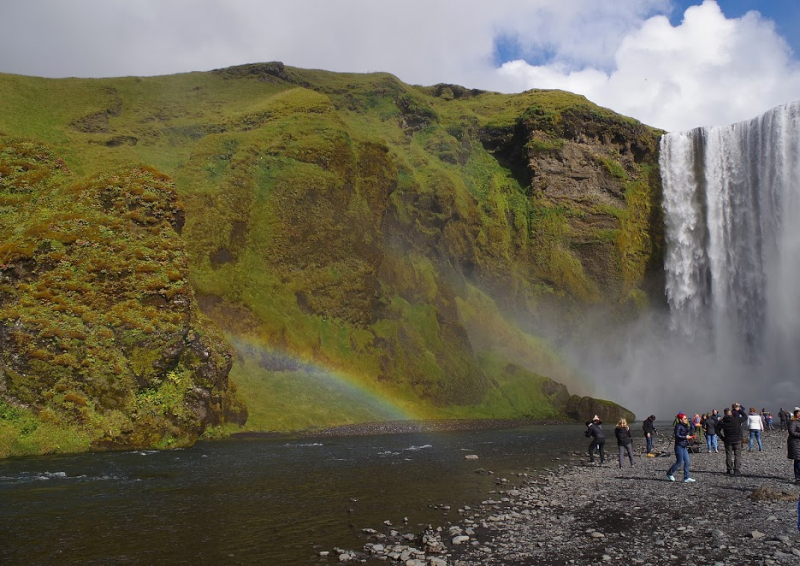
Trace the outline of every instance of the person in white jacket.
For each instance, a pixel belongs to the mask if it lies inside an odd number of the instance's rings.
[[[764,428],[763,421],[760,414],[759,415],[754,407],[750,407],[748,418],[749,442],[749,450],[752,451],[754,437],[757,441],[759,451],[763,451],[763,446],[761,438],[761,433]]]

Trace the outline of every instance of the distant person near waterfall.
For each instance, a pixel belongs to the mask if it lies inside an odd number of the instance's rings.
[[[586,438],[591,436],[592,440],[588,448],[590,463],[594,463],[594,454],[595,450],[599,451],[600,463],[601,465],[605,463],[605,457],[604,446],[606,438],[605,434],[602,428],[602,422],[598,415],[594,415],[593,420],[586,423],[587,427],[585,434]]]
[[[653,450],[654,437],[658,432],[654,425],[654,422],[656,418],[655,415],[651,415],[646,419],[645,419],[642,425],[643,432],[646,439],[646,454],[652,454]]]
[[[800,407],[795,407],[794,412],[788,424],[787,453],[787,458],[794,461],[794,476],[796,484],[800,484]],[[800,517],[799,519],[798,528],[800,528]]]
[[[707,452],[711,453],[713,447],[714,452],[718,454],[718,439],[716,431],[716,427],[720,419],[717,409],[714,409],[711,413],[707,415],[704,421],[704,430],[706,438]]]
[[[676,461],[667,472],[667,478],[671,481],[675,481],[674,473],[682,466],[684,473],[683,483],[692,483],[697,481],[690,477],[690,462],[688,448],[689,441],[695,437],[690,434],[690,425],[688,416],[683,413],[678,413],[677,418],[677,423],[674,429],[675,444],[674,449],[676,457]]]
[[[757,442],[759,451],[763,450],[762,440],[761,436],[764,429],[764,424],[761,415],[756,411],[755,407],[751,407],[748,417],[749,443],[749,451],[752,451],[754,437]]]

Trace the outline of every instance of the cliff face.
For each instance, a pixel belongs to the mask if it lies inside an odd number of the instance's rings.
[[[191,443],[207,427],[228,420],[244,422],[246,414],[233,398],[227,379],[232,353],[216,331],[202,320],[188,282],[188,266],[179,236],[184,214],[168,179],[144,167],[83,179],[75,178],[62,160],[37,143],[0,139],[0,242],[0,388],[3,425],[20,435],[10,445],[0,447],[0,454],[48,451],[63,442],[75,448],[169,446]]]
[[[271,63],[176,76],[63,82],[0,75],[8,109],[0,110],[0,132],[42,138],[67,155],[70,168],[99,175],[71,193],[100,201],[111,170],[143,161],[170,175],[134,168],[159,186],[173,181],[184,211],[162,212],[163,240],[182,244],[180,253],[159,251],[162,264],[174,266],[176,281],[150,283],[146,276],[108,291],[108,303],[89,308],[103,312],[132,301],[124,292],[145,284],[141,304],[169,313],[177,327],[156,333],[164,343],[151,343],[151,326],[137,335],[117,337],[130,366],[131,390],[152,388],[154,379],[173,369],[187,347],[188,328],[201,323],[191,299],[221,328],[236,351],[231,376],[249,410],[248,429],[277,430],[390,418],[381,398],[406,415],[425,417],[498,417],[573,418],[575,400],[555,382],[584,395],[592,376],[578,376],[560,358],[551,340],[579,332],[587,312],[603,308],[610,326],[643,310],[659,284],[661,253],[656,131],[567,93],[545,90],[505,96],[451,85],[411,87],[386,74],[350,75],[301,70]],[[209,377],[204,394],[187,403],[210,422],[224,419],[230,398],[224,379]],[[26,256],[0,255],[7,283],[21,289],[17,273],[26,260],[42,271],[41,235]],[[53,81],[71,103],[68,109],[18,118],[32,99],[38,108],[51,108]],[[38,393],[6,388],[4,399],[35,405]],[[115,180],[119,198],[132,199],[140,182]],[[31,353],[3,362],[19,375]],[[2,318],[7,329],[30,316],[26,310]],[[119,209],[129,225],[140,204]],[[98,231],[113,258],[115,236]],[[216,377],[226,373],[223,350],[219,354]],[[24,288],[32,309],[44,301]],[[121,318],[104,324],[116,338]]]

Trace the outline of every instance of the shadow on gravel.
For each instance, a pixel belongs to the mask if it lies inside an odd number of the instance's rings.
[[[711,485],[700,482],[693,484],[697,488],[709,487],[715,490],[730,491],[735,491],[745,493],[750,493],[754,490],[752,485],[742,485],[739,480],[751,478],[758,478],[775,479],[775,476],[758,476],[754,475],[750,476],[729,477],[730,483],[724,484],[715,483]],[[644,478],[638,477],[632,477],[616,476],[615,479],[637,482],[653,482],[669,484],[673,483],[665,478],[653,477]],[[718,472],[698,472],[708,474],[718,474]],[[683,484],[683,480],[677,480],[675,484]],[[690,489],[692,488],[686,485],[686,488]]]
[[[752,474],[745,472],[737,476],[729,476],[723,471],[694,470],[692,470],[692,474],[703,474],[723,477],[735,480],[740,478],[745,479],[762,479],[783,480],[788,481],[785,476],[764,475]]]

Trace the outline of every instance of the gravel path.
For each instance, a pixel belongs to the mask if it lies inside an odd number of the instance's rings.
[[[697,482],[685,485],[679,472],[674,483],[667,480],[666,471],[674,460],[671,439],[657,438],[658,457],[645,458],[638,438],[635,466],[619,468],[614,440],[609,445],[611,456],[604,466],[587,464],[584,454],[573,453],[574,462],[535,476],[521,470],[515,475],[495,480],[498,487],[478,507],[459,509],[452,522],[414,534],[388,530],[386,534],[374,533],[362,551],[335,550],[340,561],[400,564],[414,566],[447,564],[457,566],[498,565],[680,564],[685,565],[800,564],[800,534],[798,530],[798,498],[800,487],[793,482],[792,462],[786,459],[786,433],[775,431],[764,434],[764,452],[744,450],[742,476],[732,477],[725,474],[725,452],[691,454],[691,475]]]
[[[475,532],[478,543],[460,557],[454,556],[453,564],[461,566],[484,564],[537,564],[546,565],[620,563],[633,564],[800,564],[800,538],[797,527],[799,486],[794,483],[791,462],[786,459],[785,433],[777,431],[765,434],[764,452],[744,450],[742,475],[735,477],[725,475],[725,452],[691,454],[691,475],[698,483],[683,484],[679,473],[674,484],[667,480],[666,471],[674,460],[671,442],[663,438],[656,447],[664,452],[661,457],[647,458],[639,450],[634,467],[618,468],[616,444],[612,442],[613,456],[604,466],[575,465],[532,480],[503,494],[509,500],[500,504],[485,501],[476,513],[485,527]]]

